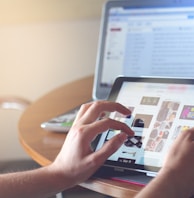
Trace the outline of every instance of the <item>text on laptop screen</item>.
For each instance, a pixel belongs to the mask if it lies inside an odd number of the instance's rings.
[[[194,7],[154,8],[131,8],[120,7],[116,8],[111,8],[108,14],[108,18],[105,43],[103,55],[101,62],[103,65],[101,81],[101,86],[111,86],[118,75],[131,76],[156,76],[179,77],[189,78],[190,77],[194,77],[194,23]]]

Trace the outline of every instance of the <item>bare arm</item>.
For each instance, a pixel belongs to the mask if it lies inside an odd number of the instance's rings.
[[[16,173],[0,175],[0,197],[6,198],[15,197],[42,198],[54,195],[66,189],[74,186],[86,180],[103,164],[105,160],[119,148],[123,143],[128,135],[134,135],[133,131],[125,124],[111,119],[104,119],[98,120],[98,119],[104,111],[117,111],[123,114],[129,115],[130,111],[123,106],[117,103],[104,101],[89,103],[82,106],[71,129],[68,134],[64,144],[54,162],[46,167],[44,167],[34,170]],[[91,142],[96,136],[109,128],[122,130],[123,132],[114,137],[105,144],[101,149],[94,153],[91,148]]]
[[[34,170],[21,172],[5,174],[0,175],[0,197],[8,198],[9,197],[37,197],[35,198],[44,197],[48,197],[53,195],[56,194],[62,190],[62,181],[60,184],[60,177],[52,171],[51,167],[49,166],[47,167],[41,168]]]
[[[169,152],[163,167],[160,171],[158,176],[151,181],[135,198],[156,198],[154,197],[161,198],[188,198],[194,195],[194,170],[193,172],[194,164],[194,128],[182,132],[178,137]]]

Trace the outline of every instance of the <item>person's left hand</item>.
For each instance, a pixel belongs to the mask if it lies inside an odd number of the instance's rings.
[[[64,144],[54,163],[56,170],[60,172],[61,176],[64,176],[64,180],[68,178],[68,185],[72,186],[84,181],[90,177],[105,161],[112,154],[121,146],[128,136],[133,136],[134,132],[125,124],[119,121],[108,118],[99,119],[101,115],[105,112],[110,112],[117,111],[125,115],[130,115],[131,113],[129,109],[118,103],[106,101],[99,101],[82,105],[79,111],[72,127],[67,136]],[[95,152],[91,149],[91,143],[95,138],[99,134],[109,129],[121,130],[122,132],[114,137],[104,144],[102,148]]]

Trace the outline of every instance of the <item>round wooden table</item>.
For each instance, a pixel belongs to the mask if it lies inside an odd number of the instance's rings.
[[[25,111],[22,115],[19,124],[19,138],[21,143],[23,147],[30,156],[37,162],[41,165],[45,166],[51,163],[55,158],[60,150],[62,145],[66,138],[66,134],[62,133],[47,132],[40,127],[41,123],[57,115],[59,115],[77,106],[90,100],[92,96],[93,76],[90,76],[73,82],[60,87],[45,95],[30,105]],[[125,198],[134,197],[137,193],[142,187],[135,185],[127,183],[122,182],[114,181],[110,179],[104,179],[100,178],[94,179],[92,178],[83,183],[80,184],[80,186],[104,194],[114,197]]]

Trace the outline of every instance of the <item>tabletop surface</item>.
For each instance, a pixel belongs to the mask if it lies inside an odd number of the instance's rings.
[[[30,105],[23,113],[19,122],[19,138],[22,145],[26,152],[37,162],[41,165],[45,166],[49,164],[54,160],[61,148],[67,134],[61,133],[47,132],[40,127],[41,123],[57,115],[59,115],[70,110],[79,105],[88,101],[92,99],[93,76],[89,76],[67,84],[56,89],[45,95]],[[94,179],[92,178],[83,183],[79,184],[81,186],[100,193],[106,194],[110,196],[124,198],[134,197],[137,193],[142,187],[124,182],[115,181],[110,179],[104,179],[100,178]]]

